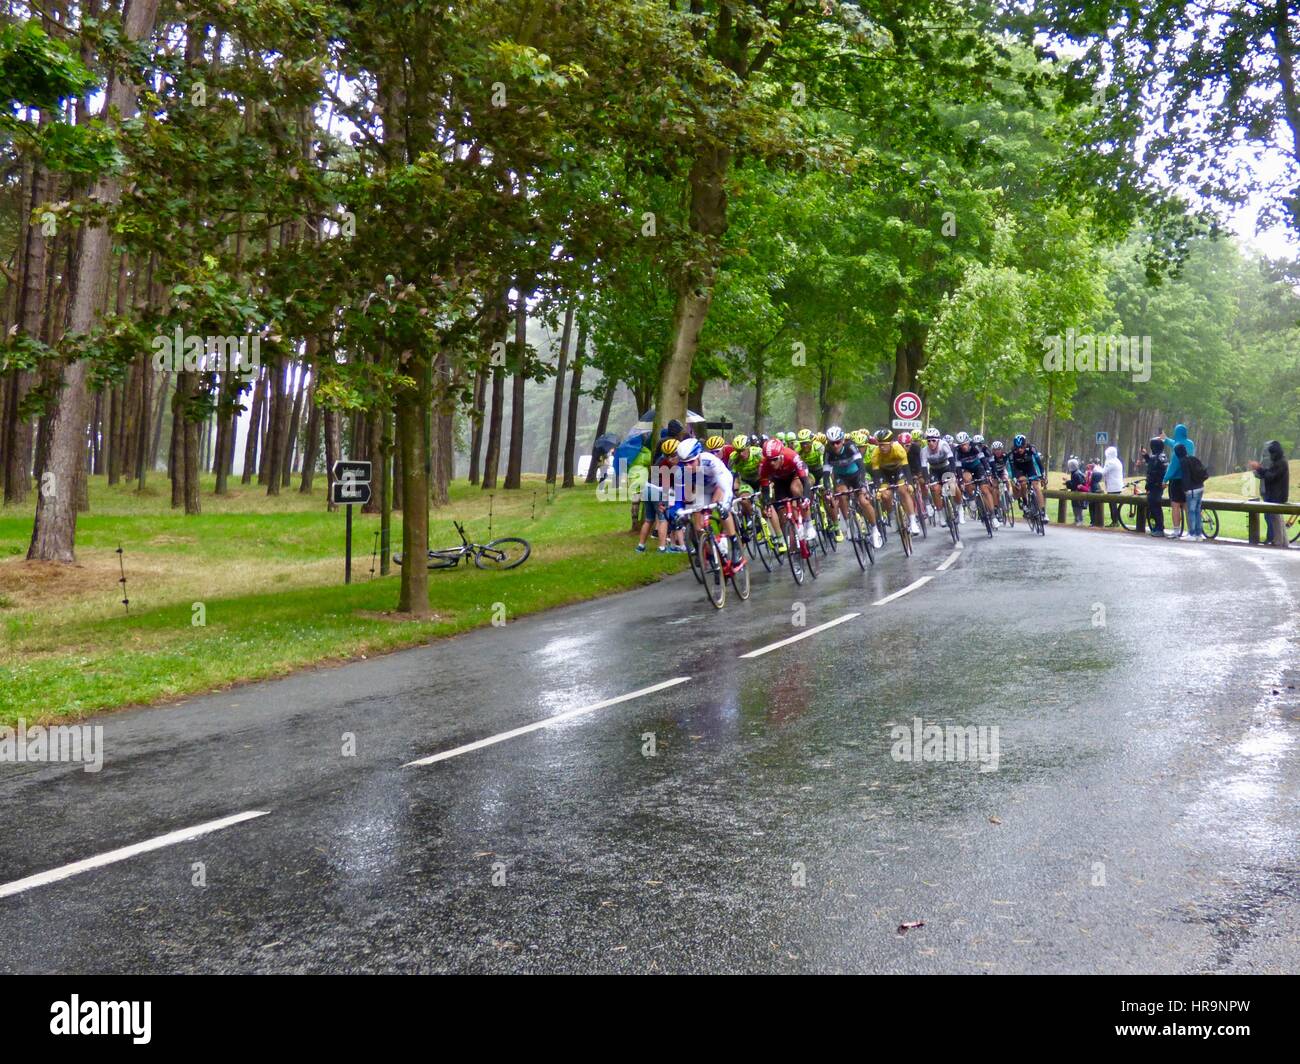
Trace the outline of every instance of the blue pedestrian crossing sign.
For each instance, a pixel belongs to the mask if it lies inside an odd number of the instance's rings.
[[[1096,444],[1101,445],[1106,445],[1109,441],[1108,432],[1104,431],[1099,431],[1095,433],[1096,439]]]

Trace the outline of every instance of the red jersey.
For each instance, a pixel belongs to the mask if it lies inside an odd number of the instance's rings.
[[[759,469],[759,477],[760,487],[765,487],[773,481],[787,482],[798,476],[806,479],[809,475],[807,465],[794,450],[784,446],[779,455],[774,459],[763,459]]]
[[[717,451],[717,455],[724,465],[730,466],[730,460],[735,449],[732,444],[728,443]]]

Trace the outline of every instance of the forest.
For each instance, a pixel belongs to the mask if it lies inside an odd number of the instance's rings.
[[[1241,469],[1272,438],[1293,455],[1300,440],[1300,262],[1268,255],[1225,223],[1246,206],[1291,248],[1299,229],[1300,94],[1295,78],[1296,5],[953,0],[348,0],[6,0],[0,28],[0,466],[5,506],[31,512],[30,559],[72,563],[91,476],[144,489],[165,474],[174,509],[200,519],[207,491],[313,492],[341,456],[375,462],[374,510],[403,512],[400,550],[421,557],[453,477],[490,490],[517,488],[530,471],[565,489],[595,437],[654,409],[656,424],[697,409],[747,430],[888,425],[894,395],[918,391],[931,424],[994,436],[1028,432],[1056,469],[1105,430],[1129,460],[1156,429],[1187,423],[1215,474]],[[1143,351],[1141,371],[1045,355],[1065,339],[1075,349]],[[401,573],[399,610],[426,610],[428,573],[410,565]]]

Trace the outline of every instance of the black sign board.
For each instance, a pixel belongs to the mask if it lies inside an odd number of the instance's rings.
[[[354,480],[349,478],[335,481],[331,484],[331,502],[338,504],[353,504],[364,505],[370,501],[372,497],[371,484],[366,481]]]
[[[339,460],[334,463],[333,470],[333,480],[351,479],[363,482],[369,482],[372,478],[372,465],[371,461],[353,460]]]

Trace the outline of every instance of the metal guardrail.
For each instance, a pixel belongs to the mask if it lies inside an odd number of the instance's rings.
[[[1115,503],[1136,508],[1135,531],[1142,532],[1147,528],[1148,497],[1145,493],[1088,493],[1056,489],[1044,489],[1045,498],[1058,500],[1058,524],[1066,521],[1066,503],[1075,501],[1091,504]],[[1248,542],[1253,545],[1260,545],[1260,515],[1273,513],[1290,516],[1300,514],[1300,504],[1287,503],[1283,504],[1231,499],[1203,498],[1202,510],[1244,513],[1248,514]],[[1169,499],[1163,497],[1161,506],[1169,506]]]

